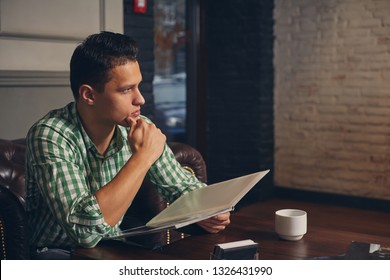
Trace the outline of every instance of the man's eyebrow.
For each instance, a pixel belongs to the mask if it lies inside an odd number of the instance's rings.
[[[138,84],[125,84],[127,85],[123,85],[118,87],[120,90],[124,90],[130,88],[131,88],[137,85]]]

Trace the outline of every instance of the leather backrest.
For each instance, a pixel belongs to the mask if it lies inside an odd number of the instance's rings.
[[[8,188],[11,192],[15,194],[19,201],[24,205],[25,201],[25,168],[25,152],[26,148],[24,139],[20,139],[12,141],[8,140],[0,139],[0,184]]]
[[[29,259],[29,234],[26,215],[24,207],[25,205],[25,172],[24,168],[25,164],[25,139],[11,140],[0,139],[0,209],[1,233],[3,242],[1,250],[2,252],[2,259]]]

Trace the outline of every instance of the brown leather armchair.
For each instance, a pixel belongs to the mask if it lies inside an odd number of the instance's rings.
[[[25,139],[9,140],[0,139],[0,217],[1,259],[30,259],[29,238],[29,233],[25,208],[25,180],[24,176],[25,154]],[[143,223],[165,208],[167,204],[150,183],[145,180],[131,207],[126,215],[124,220],[129,227],[132,224]],[[172,142],[168,144],[173,151],[178,161],[186,168],[193,172],[202,182],[206,182],[207,178],[205,162],[199,152],[189,145]],[[145,240],[150,244],[165,244],[183,238],[183,233],[172,231],[157,233],[136,238],[131,241],[143,243]]]

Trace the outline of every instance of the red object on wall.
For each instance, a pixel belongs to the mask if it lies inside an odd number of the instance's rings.
[[[147,9],[147,0],[134,0],[133,11],[134,13],[145,14]]]

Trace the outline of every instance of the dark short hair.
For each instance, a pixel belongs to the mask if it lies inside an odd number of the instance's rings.
[[[105,85],[110,79],[109,70],[117,66],[126,64],[129,61],[136,61],[137,59],[138,48],[136,42],[130,37],[122,34],[104,31],[99,33],[88,36],[81,44],[77,46],[71,58],[70,65],[70,81],[71,87],[75,100],[77,100],[79,95],[79,89],[82,84],[89,84],[98,91],[102,91]]]

